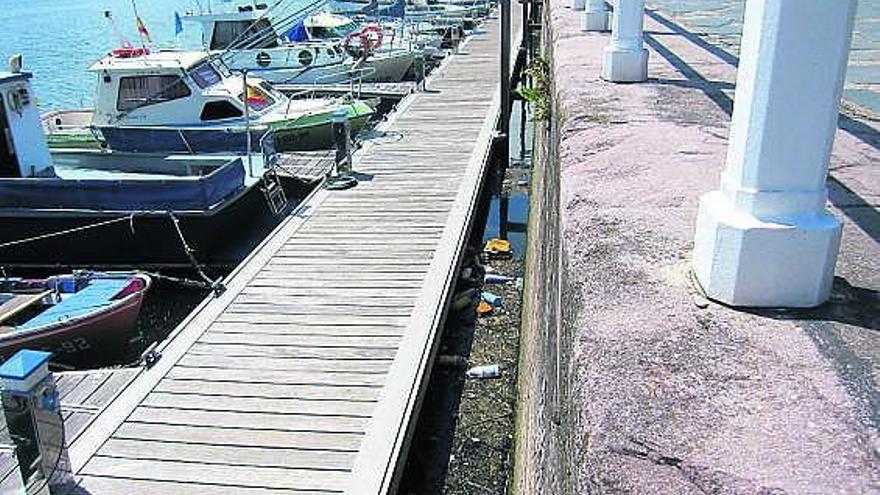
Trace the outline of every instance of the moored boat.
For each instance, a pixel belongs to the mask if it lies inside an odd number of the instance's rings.
[[[272,83],[295,84],[332,84],[355,80],[365,82],[398,82],[406,76],[415,60],[414,52],[408,49],[357,51],[358,46],[347,44],[338,36],[312,36],[301,19],[308,16],[305,8],[297,20],[296,15],[283,12],[274,13],[266,4],[241,5],[232,12],[188,14],[184,19],[201,25],[206,48],[214,52],[230,67],[236,70],[250,70]],[[352,39],[359,43],[367,38],[358,37]]]
[[[273,167],[274,154],[267,143],[260,154],[136,154],[102,150],[57,150],[50,154],[33,99],[29,72],[0,73],[0,266],[19,266],[188,266],[191,262],[188,252],[194,251],[201,261],[210,260],[213,253],[238,239],[262,218],[283,213],[287,207],[285,192]]]
[[[42,279],[0,278],[0,360],[5,360],[23,348],[50,351],[59,359],[69,362],[118,355],[126,346],[135,333],[137,320],[145,293],[152,283],[150,277],[142,273],[132,272],[77,272],[72,274],[54,276]]]
[[[332,115],[339,110],[346,111],[355,131],[363,127],[374,111],[364,102],[339,98],[310,98],[291,100],[259,78],[231,73],[224,64],[204,52],[163,51],[123,56],[111,53],[89,68],[97,77],[95,109],[51,112],[42,117],[52,148],[83,148],[106,147],[116,151],[142,153],[185,153],[248,152],[249,132],[251,149],[257,149],[265,133],[270,130],[276,139],[275,149],[279,151],[310,150],[331,147],[330,129]]]

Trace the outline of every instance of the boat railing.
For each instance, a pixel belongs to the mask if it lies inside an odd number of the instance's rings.
[[[359,99],[362,93],[364,79],[376,73],[376,69],[372,67],[362,67],[326,74],[315,79],[312,87],[295,92],[288,95],[289,99],[287,109],[289,111],[292,100],[305,97],[314,97],[320,93],[322,85],[332,84],[328,81],[333,81],[340,84],[349,83],[349,92],[348,96],[353,99]]]
[[[278,158],[278,154],[275,147],[273,132],[267,131],[261,137],[259,142],[263,158],[263,161],[265,170],[275,170],[279,166]],[[250,173],[254,176],[252,169]]]

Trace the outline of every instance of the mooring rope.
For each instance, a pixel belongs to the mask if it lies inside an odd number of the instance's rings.
[[[196,272],[214,293],[217,297],[225,291],[225,287],[222,283],[222,278],[218,277],[216,280],[212,280],[203,270],[201,264],[199,264],[194,254],[194,250],[190,247],[180,227],[178,219],[171,210],[166,212],[171,220],[182,246],[184,251],[188,258],[192,267]]]
[[[72,228],[59,231],[6,242],[0,244],[0,249],[57,237],[77,233],[83,231],[127,221],[131,222],[131,228],[133,232],[133,220],[136,215],[151,213],[152,212],[137,212],[126,216],[110,220],[103,221],[92,224]]]
[[[196,258],[194,249],[189,245],[179,224],[179,220],[172,211],[164,212],[170,219],[183,249],[192,267],[202,280],[193,280],[184,278],[174,277],[143,271],[147,275],[157,278],[179,283],[186,286],[210,289],[218,296],[226,290],[219,276],[216,280],[211,279],[204,271],[201,265]],[[161,213],[153,210],[134,212],[119,218],[97,222],[90,224],[6,242],[0,244],[0,249],[11,247],[63,236],[129,221],[131,233],[134,233],[134,219],[138,216]],[[6,279],[5,267],[0,267],[0,275]]]

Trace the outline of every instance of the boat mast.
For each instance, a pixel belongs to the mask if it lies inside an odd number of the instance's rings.
[[[243,91],[244,113],[245,122],[246,140],[246,148],[249,172],[253,177],[252,154],[252,141],[250,129],[250,117],[248,97],[247,69],[242,69]]]

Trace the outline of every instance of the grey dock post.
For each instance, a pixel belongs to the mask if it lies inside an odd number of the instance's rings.
[[[510,0],[501,0],[500,35],[501,50],[500,57],[500,118],[499,139],[496,144],[500,146],[500,162],[502,166],[501,174],[502,178],[509,164],[509,128],[511,104],[511,78],[510,69],[511,47],[511,9]]]
[[[325,188],[337,190],[353,187],[358,183],[352,172],[351,128],[346,109],[339,109],[331,116],[331,126],[334,143],[336,150],[333,170],[325,183]]]
[[[425,57],[423,48],[416,51],[415,57],[414,68],[414,73],[416,81],[416,91],[424,91],[426,82],[425,79]]]

